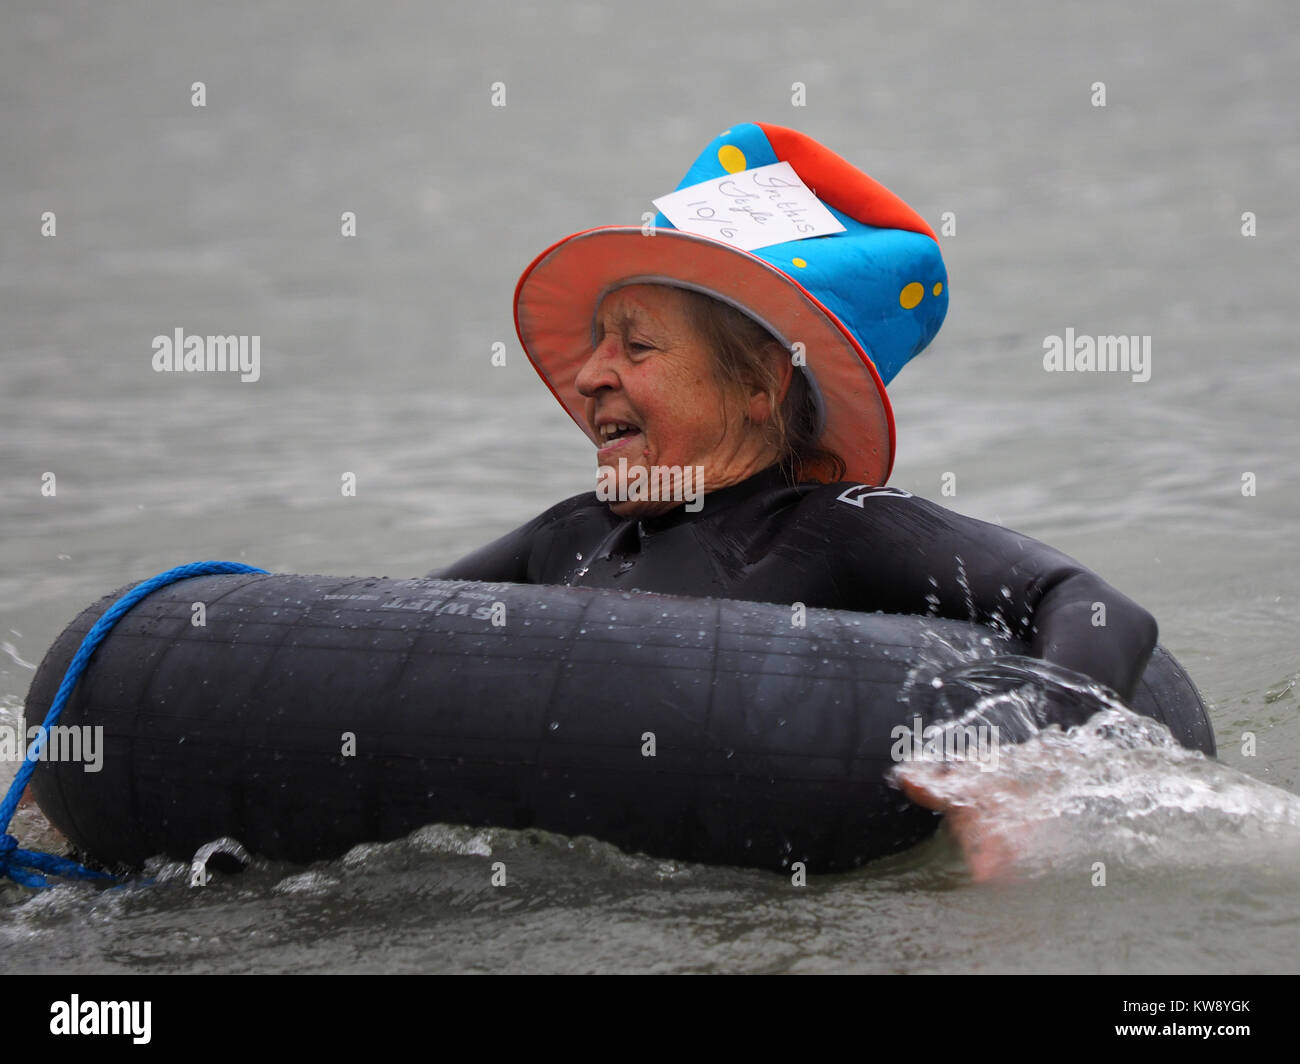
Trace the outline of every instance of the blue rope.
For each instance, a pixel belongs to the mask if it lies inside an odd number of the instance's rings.
[[[123,595],[99,618],[86,635],[70,663],[39,732],[30,745],[25,759],[0,806],[0,875],[7,875],[23,886],[42,888],[52,886],[45,878],[30,869],[69,878],[111,880],[117,877],[87,868],[68,858],[19,848],[17,840],[6,832],[38,761],[50,728],[54,726],[88,664],[90,658],[119,620],[137,603],[160,588],[187,578],[205,575],[250,573],[265,574],[266,570],[232,562],[206,561],[178,566],[142,582]]]

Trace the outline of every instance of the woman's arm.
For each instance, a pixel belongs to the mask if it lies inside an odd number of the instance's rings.
[[[862,597],[875,608],[969,620],[1005,628],[1025,642],[1031,655],[1087,675],[1114,690],[1126,701],[1132,697],[1158,638],[1157,622],[1150,613],[1074,559],[1038,541],[1002,527],[957,514],[924,499],[892,492],[869,496],[844,492],[836,497],[835,523],[851,526],[840,530],[847,540],[860,545],[851,576],[859,582]],[[843,500],[844,495],[861,500],[861,506]]]
[[[1158,624],[1150,613],[1083,566],[1048,586],[1039,601],[1030,640],[1030,654],[1093,677],[1118,693],[1127,702],[1132,698],[1158,639]]]

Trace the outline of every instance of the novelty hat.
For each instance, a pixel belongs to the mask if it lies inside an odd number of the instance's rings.
[[[523,273],[515,291],[515,324],[528,359],[576,423],[595,441],[575,381],[595,347],[594,314],[606,294],[625,285],[655,283],[699,291],[737,308],[769,330],[803,368],[822,417],[818,442],[845,459],[848,479],[883,485],[892,469],[895,447],[893,413],[885,388],[902,366],[927,346],[942,324],[948,305],[947,276],[935,234],[922,217],[892,192],[803,133],[774,125],[746,123],[722,132],[693,163],[675,192],[654,201],[661,212],[646,226],[604,226],[572,234],[542,252]]]

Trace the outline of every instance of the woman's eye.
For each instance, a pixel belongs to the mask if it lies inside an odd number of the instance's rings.
[[[639,341],[630,341],[628,345],[630,350],[635,353],[638,353],[653,350],[653,346],[647,343]]]

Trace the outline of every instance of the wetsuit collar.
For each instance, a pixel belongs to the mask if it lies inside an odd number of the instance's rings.
[[[706,492],[702,499],[702,508],[693,512],[686,510],[684,503],[671,511],[638,521],[638,531],[644,537],[710,514],[715,514],[739,503],[755,494],[787,484],[785,475],[778,465],[773,465],[738,483],[713,491]]]

